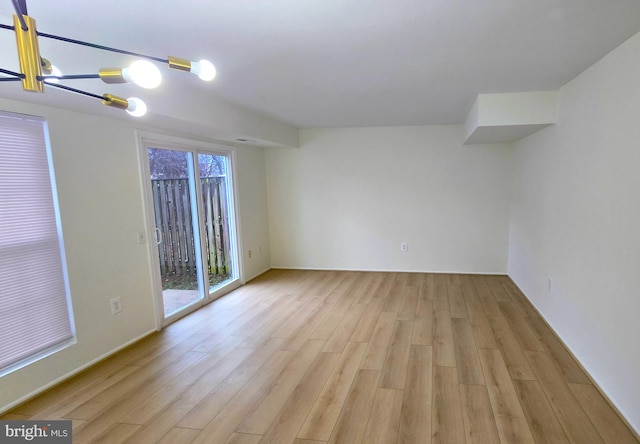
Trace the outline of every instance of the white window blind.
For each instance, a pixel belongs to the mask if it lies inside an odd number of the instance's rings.
[[[48,135],[45,121],[36,117],[0,112],[0,373],[11,369],[45,354],[67,342],[74,336],[66,276],[62,240],[56,204],[54,175],[48,147]]]

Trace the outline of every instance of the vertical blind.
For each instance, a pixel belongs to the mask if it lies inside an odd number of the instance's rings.
[[[0,372],[37,356],[73,338],[73,328],[67,290],[61,234],[55,199],[55,186],[45,121],[36,117],[0,112]]]

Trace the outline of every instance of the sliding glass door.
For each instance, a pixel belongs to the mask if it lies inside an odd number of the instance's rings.
[[[229,291],[239,285],[238,263],[236,242],[232,168],[232,153],[183,144],[170,143],[142,138],[144,167],[147,180],[147,212],[154,225],[150,237],[154,245],[152,254],[155,258],[154,275],[158,306],[164,325],[172,321]]]
[[[228,159],[224,156],[208,153],[198,152],[198,160],[202,201],[202,212],[204,231],[204,239],[208,289],[209,294],[215,293],[216,289],[233,279],[237,276],[234,258],[232,256],[232,251],[238,251],[231,248],[231,215],[229,209],[229,190]]]

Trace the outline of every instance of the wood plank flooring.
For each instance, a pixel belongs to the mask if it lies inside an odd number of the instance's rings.
[[[0,419],[73,419],[73,443],[196,443],[205,444],[437,443],[613,443],[640,443],[507,276],[272,270],[254,281],[9,412]]]

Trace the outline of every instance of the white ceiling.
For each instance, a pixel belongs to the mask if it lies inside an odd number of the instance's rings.
[[[37,20],[38,30],[163,57],[170,54],[192,59],[209,58],[215,63],[219,75],[211,85],[165,73],[167,103],[184,88],[194,89],[188,93],[220,99],[263,113],[295,127],[325,127],[444,124],[462,123],[478,93],[556,90],[640,29],[640,0],[232,0],[202,1],[134,0],[111,2],[56,0],[27,0],[30,15]],[[40,39],[41,51],[68,74],[95,72],[105,65],[120,66],[122,57]],[[2,30],[0,67],[11,69],[15,59],[11,32]],[[0,0],[0,22],[9,24],[13,8],[10,0]],[[94,83],[73,84],[101,94],[109,88]]]

